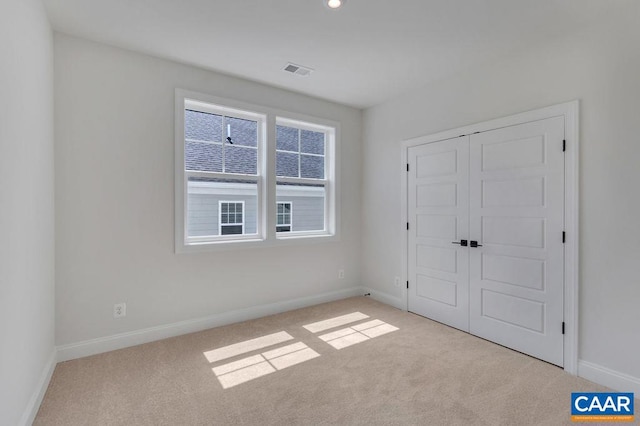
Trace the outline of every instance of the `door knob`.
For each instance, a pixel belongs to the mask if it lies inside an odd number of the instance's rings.
[[[471,241],[470,242],[470,247],[482,247],[482,245],[480,244],[478,244],[478,242],[474,240],[473,240]]]
[[[452,244],[458,244],[464,247],[466,247],[468,245],[468,241],[466,240],[460,240],[460,242],[452,242]]]

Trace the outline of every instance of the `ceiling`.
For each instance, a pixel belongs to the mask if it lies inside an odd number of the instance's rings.
[[[454,72],[480,65],[523,48],[575,31],[627,6],[632,0],[350,0],[339,10],[330,10],[317,0],[44,0],[52,24],[57,31],[213,70],[361,108],[373,106]],[[301,77],[281,71],[288,61],[315,69],[309,77]]]

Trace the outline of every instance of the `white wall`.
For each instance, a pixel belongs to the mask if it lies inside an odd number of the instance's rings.
[[[366,111],[364,115],[362,262],[363,284],[397,298],[406,297],[404,291],[393,287],[393,277],[402,273],[401,252],[400,184],[402,172],[400,141],[405,139],[576,99],[581,99],[580,254],[580,359],[640,379],[640,327],[640,285],[639,272],[640,248],[640,192],[640,146],[638,120],[640,112],[640,44],[639,6],[636,2],[627,15],[567,38],[516,54],[500,62],[463,72]]]
[[[361,138],[361,111],[255,83],[63,35],[57,34],[55,40],[56,174],[56,343],[62,345],[289,299],[306,297],[359,285]],[[339,242],[271,248],[244,249],[194,254],[175,254],[173,237],[174,139],[174,91],[176,87],[334,120],[342,122],[342,234]],[[111,317],[115,302],[127,302],[127,317],[116,320]],[[343,266],[347,277],[339,281],[337,270]]]
[[[54,350],[54,209],[53,98],[53,58],[52,33],[40,0],[22,0],[0,2],[0,309],[0,424],[16,425],[28,422],[38,405],[42,384],[46,385],[52,366]]]

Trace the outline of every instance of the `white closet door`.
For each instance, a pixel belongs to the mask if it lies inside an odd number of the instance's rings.
[[[563,366],[563,281],[564,253],[563,249],[564,169],[563,141],[564,137],[564,117],[556,117],[472,135],[470,139],[470,240],[476,240],[481,247],[469,247],[470,307],[470,333],[560,366]]]
[[[408,153],[408,213],[409,217],[408,244],[408,275],[409,279],[408,300],[408,310],[465,331],[469,330],[468,248],[454,243],[467,238],[469,221],[468,165],[469,155],[469,137],[461,137],[409,148]]]

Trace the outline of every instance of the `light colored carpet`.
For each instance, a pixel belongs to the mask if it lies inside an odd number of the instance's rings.
[[[302,424],[307,425],[340,424],[384,425],[433,424],[483,425],[570,424],[570,393],[581,391],[600,392],[608,389],[565,373],[559,368],[415,315],[398,310],[365,297],[356,297],[120,350],[58,364],[34,425],[269,425]],[[274,372],[225,389],[212,369],[217,366],[219,375],[235,368],[230,363],[251,357],[292,344],[304,349],[303,359],[316,356],[296,365],[287,366],[292,356],[260,363],[243,371],[261,371],[262,367]],[[285,331],[294,339],[212,362],[204,355],[218,348]],[[338,350],[319,336],[377,319],[394,327],[363,330],[358,339],[355,332],[345,339],[331,342],[337,345],[364,340]],[[302,326],[359,311],[369,317],[322,331],[310,330]],[[235,353],[232,348],[212,353],[219,357]],[[239,369],[227,376],[233,380],[244,377]]]

